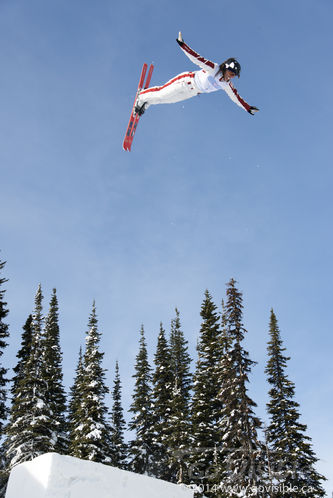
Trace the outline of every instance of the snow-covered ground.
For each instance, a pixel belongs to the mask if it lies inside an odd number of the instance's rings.
[[[193,491],[187,488],[149,477],[132,473],[108,466],[67,456],[62,456],[55,453],[48,453],[38,457],[31,461],[16,466],[11,473],[5,498],[93,498],[193,498]]]

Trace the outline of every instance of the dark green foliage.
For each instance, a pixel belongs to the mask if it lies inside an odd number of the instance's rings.
[[[270,416],[270,424],[267,429],[267,435],[270,458],[270,473],[271,481],[294,490],[287,493],[291,498],[311,495],[313,497],[326,496],[321,484],[324,479],[315,469],[317,459],[311,447],[311,438],[305,435],[307,427],[300,422],[299,405],[294,399],[295,389],[294,383],[289,380],[286,373],[287,362],[290,358],[284,355],[284,349],[276,316],[272,309],[270,319],[270,340],[268,344],[268,354],[269,358],[266,369],[269,384],[272,386],[269,392],[270,401],[267,405],[267,409]],[[284,495],[279,487],[272,496],[279,498]],[[300,490],[304,487],[307,492]]]
[[[206,291],[204,300],[201,309],[202,320],[199,341],[197,346],[198,356],[194,378],[192,409],[193,439],[192,458],[192,478],[196,479],[196,483],[200,483],[206,487],[211,481],[215,461],[215,448],[221,444],[221,433],[219,425],[221,414],[222,403],[218,396],[220,388],[218,374],[218,367],[220,363],[222,354],[221,340],[220,317],[208,291]]]
[[[155,364],[155,369],[152,380],[153,384],[152,396],[153,404],[152,408],[153,416],[152,434],[153,438],[152,445],[152,453],[153,466],[152,473],[157,477],[168,481],[171,477],[168,461],[168,437],[171,429],[170,424],[171,395],[172,391],[172,374],[170,366],[171,362],[170,350],[165,335],[165,331],[161,322],[154,362]]]
[[[248,354],[244,349],[242,344],[246,331],[242,323],[242,295],[236,288],[233,278],[227,286],[227,301],[223,316],[224,338],[224,352],[220,370],[220,379],[221,385],[220,398],[222,405],[220,428],[223,434],[223,442],[216,456],[216,484],[220,483],[231,488],[226,492],[222,492],[220,496],[237,497],[240,489],[248,488],[247,496],[252,496],[257,494],[249,488],[262,484],[263,464],[263,445],[259,442],[257,432],[261,426],[261,422],[254,414],[255,403],[247,394],[248,377],[254,362],[249,359]]]
[[[42,315],[42,303],[43,297],[40,285],[35,299],[35,312],[27,319],[24,329],[21,348],[17,356],[19,360],[16,366],[12,392],[13,399],[10,414],[10,420],[7,430],[7,439],[5,443],[9,469],[17,464],[33,458],[43,453],[55,451],[66,453],[65,394],[62,384],[61,354],[59,343],[58,308],[56,293],[54,289],[50,305],[50,309],[44,327],[44,319]]]
[[[114,385],[113,386],[112,395],[113,403],[111,413],[111,425],[110,442],[112,453],[112,465],[119,468],[126,469],[127,467],[127,446],[124,440],[124,431],[126,427],[126,423],[123,415],[123,411],[121,403],[121,385],[118,362],[116,362]]]
[[[82,367],[79,363],[74,387],[72,389],[72,398],[70,404],[70,411],[71,415],[70,424],[70,443],[69,452],[72,456],[101,463],[111,463],[111,450],[108,444],[110,428],[106,420],[107,410],[105,403],[105,397],[108,392],[105,382],[105,371],[102,367],[102,361],[104,354],[99,351],[99,346],[101,334],[98,331],[95,303],[93,303],[92,313],[91,313],[88,324],[88,331],[86,337],[86,350],[83,359]]]
[[[52,424],[52,413],[48,404],[47,382],[42,376],[45,353],[45,346],[43,330],[42,301],[43,297],[40,285],[35,298],[35,308],[31,325],[32,335],[30,354],[24,363],[22,375],[17,384],[13,397],[10,413],[10,420],[6,430],[7,435],[6,446],[8,465],[9,469],[21,462],[29,460],[45,452],[52,451],[53,447],[54,435],[51,428]]]
[[[80,347],[78,364],[76,368],[74,382],[73,386],[70,389],[70,400],[68,405],[69,421],[71,425],[73,417],[77,410],[81,400],[80,387],[82,386],[83,378],[83,358],[82,347]]]
[[[184,482],[188,481],[187,470],[187,462],[190,452],[190,422],[189,409],[191,384],[190,359],[187,349],[187,343],[184,338],[180,323],[179,313],[176,308],[176,318],[172,320],[171,325],[170,344],[166,338],[164,329],[161,323],[155,357],[155,369],[153,377],[153,424],[152,428],[153,436],[153,474],[157,477],[174,482]]]
[[[2,357],[5,349],[8,345],[6,341],[9,336],[8,325],[4,321],[8,313],[7,304],[4,300],[4,295],[5,291],[1,288],[3,284],[8,281],[4,278],[0,278],[0,443],[3,434],[4,428],[4,424],[7,418],[8,412],[6,405],[7,395],[7,390],[6,386],[9,381],[6,377],[8,369],[4,368],[2,362]],[[3,269],[6,263],[0,261],[0,273]]]
[[[172,321],[171,325],[170,346],[170,368],[172,381],[171,398],[169,413],[169,419],[170,429],[167,436],[167,445],[169,456],[169,465],[172,472],[171,479],[173,482],[184,483],[188,483],[190,479],[188,473],[188,462],[191,450],[191,433],[190,404],[192,380],[192,376],[190,372],[190,367],[191,359],[188,352],[187,342],[181,329],[180,319],[178,310],[176,308],[176,316]]]
[[[50,441],[50,451],[54,451],[61,454],[65,454],[67,450],[67,425],[65,416],[66,408],[66,397],[63,385],[62,360],[62,354],[60,346],[60,342],[58,318],[58,303],[56,293],[56,289],[53,289],[53,294],[50,303],[49,313],[46,317],[44,335],[44,355],[41,370],[41,376],[46,384],[47,393],[46,402],[49,408],[50,414],[50,418],[49,429],[52,433],[52,441]]]
[[[19,384],[24,376],[25,364],[30,356],[32,344],[32,340],[33,334],[32,326],[33,318],[31,314],[30,314],[27,319],[23,328],[22,338],[21,343],[21,347],[16,356],[18,359],[17,365],[13,370],[15,374],[12,380],[12,386],[11,391],[14,396]]]
[[[134,438],[130,443],[130,469],[137,473],[151,475],[153,471],[153,464],[152,460],[153,454],[153,437],[152,430],[153,420],[152,407],[151,368],[148,362],[148,356],[143,325],[140,333],[141,335],[139,345],[139,352],[136,358],[135,373],[133,376],[135,379],[135,385],[132,404],[129,410],[133,415],[128,428],[136,434]]]
[[[6,386],[9,381],[6,376],[9,369],[4,368],[2,361],[4,350],[8,345],[6,341],[9,336],[8,325],[4,321],[8,313],[7,304],[4,300],[4,295],[5,291],[1,287],[7,280],[4,278],[0,278],[0,496],[4,496],[7,481],[6,466],[6,461],[4,447],[1,443],[4,431],[4,425],[7,419],[8,411],[6,403],[7,399],[7,390]],[[4,267],[5,263],[0,261],[0,273]]]
[[[15,397],[19,384],[22,380],[24,376],[23,371],[24,373],[25,364],[28,359],[30,355],[32,339],[32,322],[33,318],[30,314],[23,328],[21,347],[17,355],[18,361],[17,365],[13,369],[15,375],[12,380],[12,384],[11,391],[13,397]],[[4,498],[9,474],[9,470],[6,457],[7,440],[4,445],[2,445],[0,452],[0,469],[0,498]]]
[[[83,389],[83,378],[84,374],[83,369],[83,358],[82,347],[80,347],[79,354],[79,358],[75,373],[74,383],[70,389],[70,392],[68,406],[68,418],[69,440],[69,454],[73,454],[75,446],[76,440],[76,433],[75,429],[80,425],[79,415],[80,417],[80,408]]]

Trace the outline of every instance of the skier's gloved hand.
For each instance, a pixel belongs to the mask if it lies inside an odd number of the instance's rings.
[[[259,109],[253,106],[251,106],[248,112],[252,115],[254,115],[257,111],[258,113]]]
[[[180,30],[179,33],[178,37],[176,41],[181,45],[185,42],[184,41]]]

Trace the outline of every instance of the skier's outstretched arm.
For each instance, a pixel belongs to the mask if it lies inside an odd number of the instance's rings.
[[[230,81],[229,84],[226,86],[225,90],[228,95],[236,104],[244,109],[252,115],[253,115],[260,110],[259,109],[253,106],[251,106],[239,95],[237,91],[234,87]]]
[[[183,51],[192,62],[208,72],[215,75],[219,69],[219,65],[201,56],[187,45],[184,41],[182,37],[181,32],[179,32],[179,35],[176,41],[179,45]]]

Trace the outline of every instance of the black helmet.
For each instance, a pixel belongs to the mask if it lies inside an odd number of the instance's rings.
[[[223,64],[224,70],[228,70],[233,72],[235,75],[239,77],[240,75],[241,67],[238,61],[234,58],[228,58]]]

